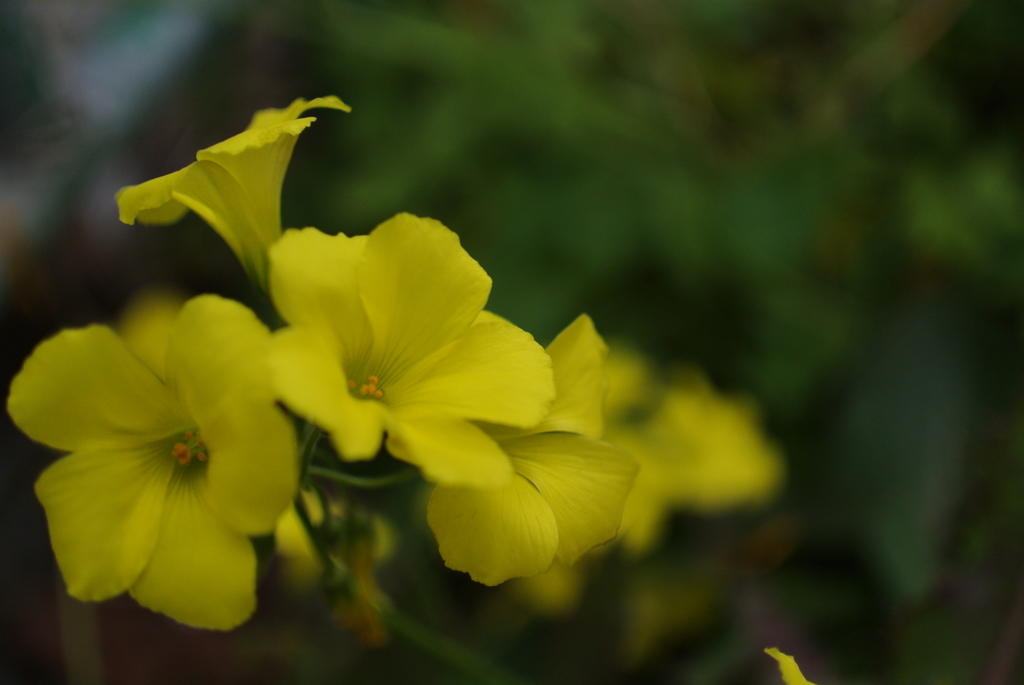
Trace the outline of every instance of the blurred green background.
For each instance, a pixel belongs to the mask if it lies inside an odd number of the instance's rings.
[[[0,3],[0,370],[5,386],[36,343],[62,327],[112,320],[133,294],[151,285],[225,294],[264,309],[226,245],[194,215],[170,229],[119,224],[114,191],[187,165],[197,151],[243,129],[255,109],[333,93],[352,105],[352,114],[323,111],[298,143],[283,193],[284,224],[361,234],[400,210],[435,217],[453,229],[495,280],[490,307],[547,342],[583,310],[607,337],[630,342],[660,362],[700,365],[720,389],[754,397],[789,466],[785,493],[768,508],[715,517],[678,514],[662,551],[638,565],[611,554],[593,574],[577,613],[547,620],[443,567],[423,518],[424,495],[415,483],[367,500],[397,523],[399,548],[380,576],[396,604],[436,629],[538,683],[762,684],[780,682],[764,646],[797,654],[808,678],[820,684],[858,683],[1006,685],[1024,680],[1017,657],[1024,644],[1024,103],[1024,6],[1015,0],[327,0],[152,3],[83,0]],[[230,635],[187,629],[122,599],[87,607],[63,596],[31,483],[53,456],[21,436],[4,415],[0,428],[0,683],[469,683],[398,640],[378,651],[362,648],[315,598],[290,595],[269,571],[254,620]],[[625,658],[620,647],[639,628],[630,587],[656,588],[670,584],[661,601],[686,616],[657,629],[643,658]]]

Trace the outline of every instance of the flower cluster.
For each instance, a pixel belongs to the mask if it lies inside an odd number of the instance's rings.
[[[631,569],[622,598],[626,625],[620,645],[625,662],[638,666],[679,635],[690,634],[713,621],[725,574],[711,572],[704,568],[688,568],[677,562],[663,566],[648,557],[660,547],[670,515],[680,510],[700,514],[716,514],[766,503],[778,492],[785,467],[779,449],[762,433],[755,408],[749,400],[724,396],[695,368],[659,374],[651,360],[625,345],[614,344],[605,365],[609,383],[604,416],[608,439],[632,452],[642,467],[625,504],[618,542]],[[520,605],[532,613],[556,617],[573,613],[580,602],[590,573],[599,561],[597,549],[577,565],[555,564],[549,572],[515,581],[508,587]]]
[[[318,477],[344,478],[344,463],[372,459],[385,450],[436,485],[426,515],[447,565],[489,585],[546,571],[557,560],[566,564],[615,536],[638,467],[631,454],[602,440],[605,346],[589,318],[581,315],[544,350],[527,332],[484,310],[492,281],[450,230],[437,221],[400,213],[363,236],[330,235],[313,228],[282,231],[279,209],[282,179],[298,136],[315,119],[300,116],[313,107],[349,110],[338,98],[328,97],[256,113],[247,131],[204,150],[187,168],[118,192],[122,221],[165,225],[194,210],[226,240],[259,290],[268,295],[285,326],[272,332],[245,305],[210,294],[162,307],[148,321],[126,320],[122,337],[104,325],[63,331],[38,346],[11,385],[7,411],[31,439],[69,453],[48,467],[35,486],[49,523],[52,546],[71,595],[97,601],[127,591],[141,604],[190,625],[229,630],[254,611],[257,557],[249,538],[271,534],[292,503],[332,583],[367,577],[374,556],[367,536],[351,538],[337,556],[317,520],[357,516],[322,503],[315,517],[300,490]],[[372,634],[374,592],[368,591],[350,619]],[[333,451],[317,466],[320,433],[326,434]]]

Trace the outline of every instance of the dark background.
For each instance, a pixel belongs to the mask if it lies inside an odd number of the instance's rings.
[[[149,286],[173,286],[187,294],[217,292],[263,308],[227,246],[194,215],[171,227],[124,226],[117,221],[115,190],[188,165],[196,151],[242,130],[255,109],[333,93],[354,107],[351,115],[324,110],[298,143],[282,196],[284,224],[363,234],[399,210],[435,217],[453,229],[496,281],[490,307],[546,342],[583,310],[607,337],[627,340],[660,362],[698,364],[720,389],[755,397],[790,471],[783,496],[766,509],[717,517],[677,514],[666,547],[640,564],[610,554],[595,570],[578,613],[555,620],[532,617],[502,589],[490,590],[444,568],[423,520],[424,492],[415,483],[369,498],[367,504],[390,516],[399,532],[396,554],[381,569],[381,583],[408,614],[540,683],[779,683],[764,646],[797,653],[808,677],[817,683],[1008,684],[1023,677],[1014,667],[1024,636],[1024,433],[1021,318],[1024,304],[1024,7],[1016,0],[317,0],[183,3],[7,0],[0,5],[0,375],[5,386],[36,343],[63,327],[112,320],[132,295]],[[229,635],[192,630],[139,608],[128,598],[87,606],[63,596],[32,484],[53,455],[22,437],[4,416],[0,421],[0,683],[463,683],[451,670],[397,641],[380,650],[364,650],[315,598],[290,594],[271,567],[254,620]],[[688,618],[662,621],[644,658],[625,659],[619,646],[639,627],[629,599],[637,584],[657,594]]]

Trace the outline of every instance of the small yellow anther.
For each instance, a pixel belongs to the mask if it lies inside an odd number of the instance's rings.
[[[194,436],[192,432],[190,431],[186,431],[184,435],[184,437],[186,441],[190,441],[192,440]]]
[[[207,460],[207,455],[203,452],[197,452],[196,457],[199,461],[204,462]]]
[[[378,399],[383,398],[384,392],[378,388],[380,381],[379,377],[372,375],[368,375],[364,383],[358,385],[359,391],[359,395],[363,397],[370,397]],[[357,382],[351,379],[347,381],[349,387],[354,390],[357,386]]]

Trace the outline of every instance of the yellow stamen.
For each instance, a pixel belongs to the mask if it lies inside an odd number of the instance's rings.
[[[181,434],[181,439],[177,442],[175,442],[171,450],[171,454],[181,466],[189,466],[193,457],[203,462],[207,461],[208,457],[208,452],[204,441],[200,439],[198,431],[192,430],[188,430]]]
[[[179,442],[174,444],[172,450],[172,454],[181,466],[186,466],[189,464],[191,457],[191,453],[187,446]]]
[[[359,388],[359,395],[362,397],[371,397],[377,399],[384,397],[384,392],[379,388],[380,378],[374,375],[370,375],[366,377],[366,382],[358,386]],[[354,390],[357,386],[356,381],[351,379],[346,382],[350,388]]]

